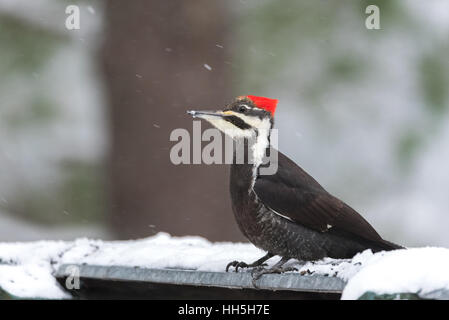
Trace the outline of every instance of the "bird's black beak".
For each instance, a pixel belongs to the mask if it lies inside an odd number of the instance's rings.
[[[216,117],[223,117],[224,115],[225,114],[221,111],[198,111],[190,110],[186,113],[192,115],[192,117],[197,118],[203,118],[211,116]]]

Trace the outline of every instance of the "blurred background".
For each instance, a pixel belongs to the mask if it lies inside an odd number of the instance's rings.
[[[170,149],[175,143],[168,140],[174,128],[192,129],[192,119],[184,113],[191,108],[219,109],[238,95],[251,94],[280,99],[275,123],[279,130],[279,148],[318,180],[326,189],[358,210],[385,238],[408,246],[449,245],[449,2],[445,0],[359,1],[238,0],[226,1],[139,0],[125,1],[0,0],[0,241],[15,241],[85,237],[108,239],[136,239],[164,231],[176,235],[200,235],[212,240],[244,241],[231,212],[228,190],[229,167],[224,165],[172,165],[169,156]],[[380,7],[380,30],[367,30],[365,8],[371,4]],[[78,5],[80,12],[80,30],[68,30],[65,25],[67,5]]]

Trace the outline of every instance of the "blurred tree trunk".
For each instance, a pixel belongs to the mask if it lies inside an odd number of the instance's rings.
[[[192,1],[173,0],[167,1],[136,1],[110,0],[106,3],[105,40],[101,56],[110,108],[110,131],[111,135],[110,166],[110,204],[109,209],[110,221],[117,238],[133,238],[151,235],[158,231],[165,231],[175,235],[201,235],[213,240],[243,240],[242,236],[237,229],[230,206],[228,166],[173,165],[169,157],[170,147],[176,143],[169,141],[170,132],[176,128],[185,128],[192,132],[192,119],[185,114],[188,108],[220,108],[231,99],[229,95],[230,78],[226,44],[228,32],[226,2],[202,0]],[[211,66],[212,70],[205,69],[204,64]]]

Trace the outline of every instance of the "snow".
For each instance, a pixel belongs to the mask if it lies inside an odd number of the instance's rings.
[[[195,236],[183,237],[173,237],[166,233],[159,233],[152,237],[137,240],[121,241],[108,241],[81,239],[70,241],[47,241],[12,243],[0,243],[0,288],[15,296],[26,298],[35,297],[53,299],[66,299],[70,297],[52,276],[61,264],[81,264],[126,266],[148,268],[163,268],[223,272],[229,262],[235,260],[251,262],[263,256],[264,252],[247,243],[235,243],[227,242],[213,243],[203,238]],[[429,292],[436,289],[449,288],[449,275],[445,271],[449,270],[449,249],[437,248],[419,248],[390,252],[382,252],[374,254],[369,250],[359,253],[352,259],[338,260],[327,258],[320,261],[301,264],[292,259],[287,265],[297,267],[299,271],[293,271],[304,275],[317,274],[341,278],[349,283],[343,293],[343,299],[355,299],[367,291],[372,291],[378,293],[415,292]],[[268,261],[269,267],[277,262],[280,257],[273,257]]]
[[[67,243],[61,242],[53,242],[39,241],[41,242],[19,243],[4,243],[0,244],[0,287],[4,290],[15,296],[27,298],[35,297],[59,299],[69,298],[70,296],[60,288],[52,274],[52,257],[57,256],[67,248]]]
[[[56,281],[52,274],[63,264],[78,264],[134,266],[153,268],[168,268],[191,269],[207,271],[223,271],[227,263],[235,259],[252,261],[261,257],[264,253],[250,244],[236,243],[212,243],[201,237],[172,237],[165,233],[159,233],[152,237],[143,239],[126,241],[107,241],[83,239],[78,239],[74,241],[47,241],[12,243],[0,243],[0,287],[15,296],[26,298],[35,297],[53,299],[71,298]]]
[[[423,296],[436,290],[443,289],[449,290],[449,249],[431,247],[392,251],[374,255],[365,262],[365,266],[355,275],[348,282],[343,292],[342,299],[357,299],[366,292],[370,291],[379,294],[410,293],[416,293]]]

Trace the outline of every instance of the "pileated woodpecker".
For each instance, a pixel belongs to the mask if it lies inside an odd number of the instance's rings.
[[[278,100],[248,95],[239,97],[221,111],[187,111],[193,116],[207,121],[235,140],[244,140],[245,163],[240,164],[232,163],[230,177],[230,189],[233,211],[240,230],[255,246],[267,252],[265,256],[250,264],[237,261],[230,262],[226,268],[234,267],[236,272],[240,268],[253,268],[253,279],[257,279],[262,275],[268,273],[280,273],[290,269],[282,266],[292,258],[302,261],[314,261],[325,257],[338,258],[351,258],[357,253],[370,248],[373,252],[398,249],[403,247],[384,240],[366,220],[353,209],[342,201],[328,193],[318,182],[282,153],[270,147],[270,132],[274,121],[273,117]],[[268,152],[278,152],[277,173],[270,175],[260,175],[262,160]],[[275,255],[281,256],[281,260],[269,269],[263,269],[264,262]],[[237,154],[234,149],[234,161]],[[252,161],[247,161],[251,156]]]

